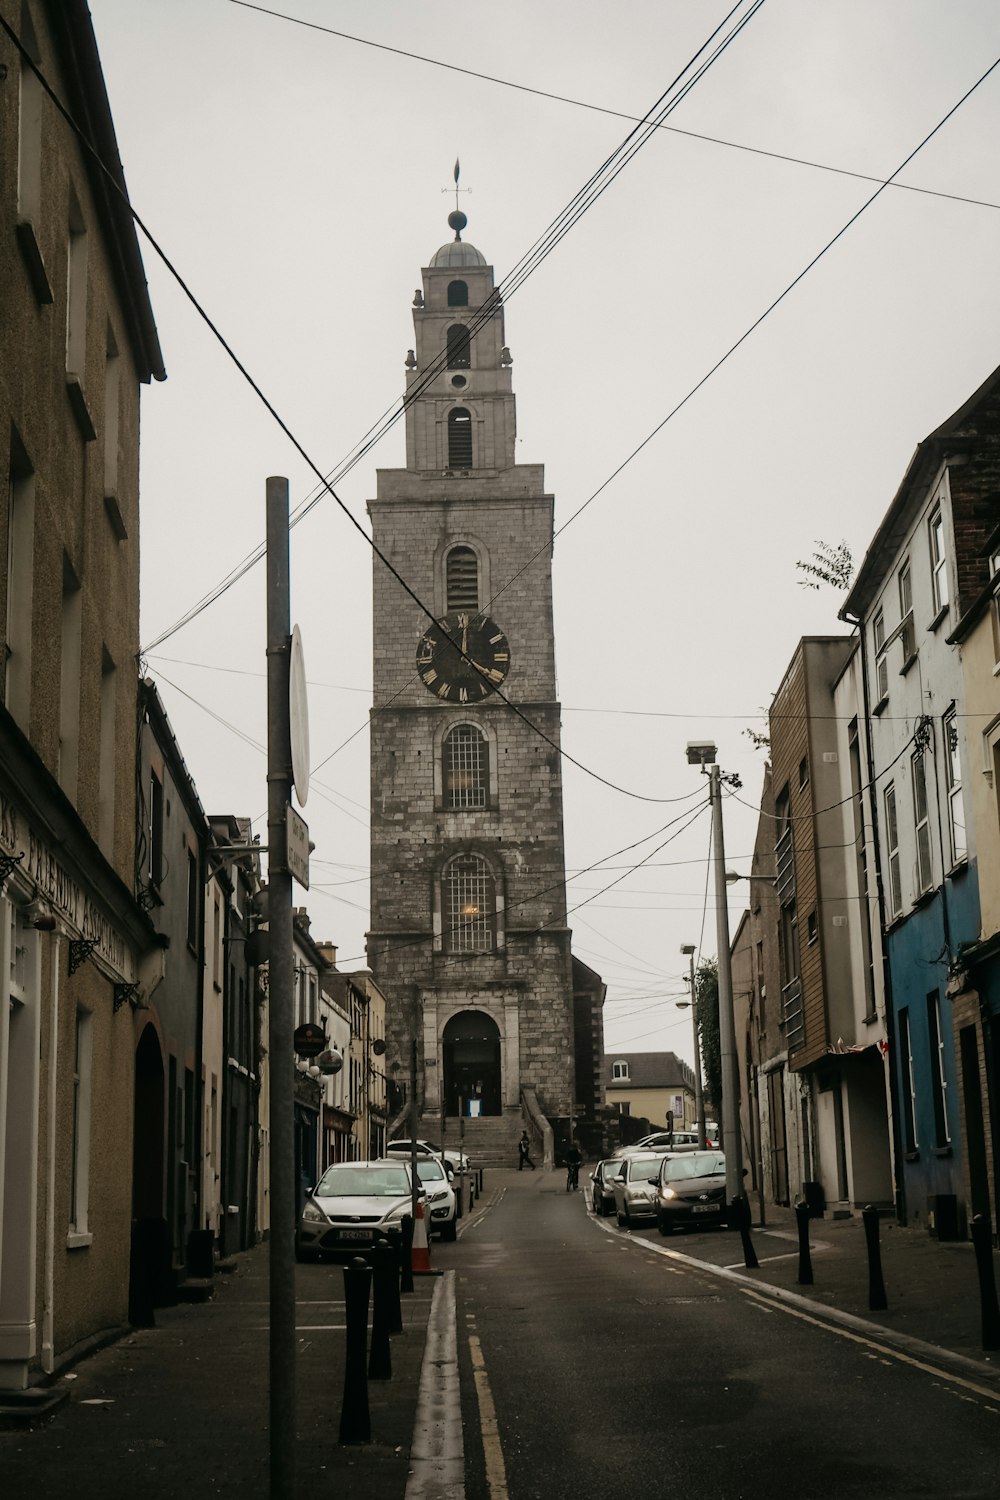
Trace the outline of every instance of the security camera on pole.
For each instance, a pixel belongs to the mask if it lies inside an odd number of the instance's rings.
[[[721,798],[721,773],[717,761],[717,749],[713,742],[688,742],[687,757],[689,764],[701,766],[703,773],[708,775],[712,814],[714,882],[717,917],[718,991],[722,1094],[722,1142],[726,1166],[726,1193],[727,1205],[744,1195],[742,1154],[740,1143],[739,1103],[740,1097],[731,970],[727,890]]]

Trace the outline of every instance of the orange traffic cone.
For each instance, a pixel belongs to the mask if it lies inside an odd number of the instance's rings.
[[[422,1202],[418,1200],[416,1205],[411,1257],[412,1271],[414,1275],[425,1275],[434,1274],[431,1267],[428,1237]]]

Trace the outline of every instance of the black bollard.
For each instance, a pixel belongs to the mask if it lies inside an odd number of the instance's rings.
[[[404,1215],[401,1220],[402,1237],[401,1248],[401,1292],[405,1294],[414,1293],[414,1284],[412,1264],[412,1250],[414,1227],[414,1222],[411,1215]]]
[[[801,1285],[812,1285],[814,1281],[811,1261],[809,1241],[809,1231],[810,1209],[808,1204],[802,1200],[795,1204],[795,1212],[797,1221],[799,1238],[799,1263],[797,1279],[797,1283]]]
[[[751,1215],[749,1201],[745,1194],[733,1199],[730,1206],[730,1223],[740,1231],[745,1267],[749,1269],[759,1269],[759,1262],[750,1235]]]
[[[879,1238],[879,1222],[878,1209],[873,1205],[869,1204],[864,1207],[862,1214],[868,1258],[869,1280],[869,1310],[885,1310],[888,1305],[882,1271]]]
[[[387,1283],[389,1295],[389,1334],[399,1334],[404,1331],[403,1326],[400,1293],[402,1262],[402,1252],[401,1245],[398,1241],[387,1245],[391,1255],[391,1276]]]
[[[341,1444],[366,1443],[372,1440],[368,1396],[368,1381],[366,1365],[368,1309],[372,1275],[371,1267],[360,1257],[355,1257],[344,1269],[346,1328],[345,1374],[339,1437]]]
[[[464,1177],[464,1173],[460,1171],[455,1174],[453,1182],[453,1188],[456,1198],[456,1216],[459,1220],[463,1217]]]
[[[370,1253],[372,1268],[373,1302],[372,1311],[371,1342],[368,1363],[368,1380],[390,1380],[392,1376],[392,1366],[390,1336],[390,1321],[392,1286],[395,1276],[395,1254],[389,1245],[375,1245]]]
[[[971,1229],[978,1270],[981,1307],[982,1347],[985,1351],[1000,1349],[1000,1308],[998,1304],[992,1253],[992,1230],[989,1216],[977,1215],[972,1218]]]

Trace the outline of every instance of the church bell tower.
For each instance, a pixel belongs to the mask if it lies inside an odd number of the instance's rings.
[[[411,1041],[416,1038],[418,1100],[428,1134],[441,1112],[503,1117],[516,1140],[526,1090],[553,1124],[571,1117],[574,1101],[573,979],[566,915],[559,704],[556,700],[551,584],[553,497],[545,492],[543,466],[515,463],[515,405],[502,299],[484,255],[461,237],[467,218],[457,209],[448,219],[455,236],[432,255],[413,302],[414,345],[406,361],[406,468],[377,471],[377,497],[368,503],[374,540],[434,615],[430,620],[376,557],[374,565],[374,699],[371,720],[371,921],[367,960],[387,999],[388,1077],[403,1085],[409,1078]]]

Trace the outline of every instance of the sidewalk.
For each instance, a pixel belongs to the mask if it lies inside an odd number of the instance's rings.
[[[802,1298],[822,1309],[863,1320],[882,1336],[904,1348],[912,1339],[978,1367],[978,1373],[1000,1386],[1000,1351],[982,1351],[979,1285],[972,1241],[950,1242],[934,1240],[923,1226],[904,1229],[889,1218],[880,1220],[880,1253],[888,1306],[884,1311],[869,1311],[868,1261],[861,1212],[847,1218],[815,1217],[808,1222],[813,1285],[798,1285],[799,1239],[794,1209],[765,1205],[766,1226],[759,1227],[757,1199],[752,1199],[751,1239],[761,1265],[758,1270],[745,1270],[739,1237],[730,1233],[678,1233],[663,1239],[654,1228],[641,1231],[662,1246],[715,1266],[726,1267],[752,1281]],[[994,1273],[1000,1281],[1000,1259],[994,1254]]]
[[[0,1491],[6,1496],[32,1496],[32,1500],[95,1500],[133,1493],[145,1500],[207,1499],[222,1496],[267,1497],[269,1482],[268,1429],[268,1250],[264,1244],[237,1257],[235,1273],[216,1276],[212,1301],[156,1310],[157,1328],[137,1330],[77,1365],[63,1380],[72,1394],[49,1421],[36,1429],[0,1429]],[[393,1380],[369,1384],[372,1443],[349,1447],[338,1444],[345,1348],[342,1265],[297,1266],[297,1494],[302,1497],[348,1492],[354,1500],[403,1500],[410,1464],[410,1450],[432,1298],[439,1277],[416,1277],[414,1294],[402,1297],[404,1333],[392,1338]],[[451,1246],[440,1254],[434,1245],[436,1266],[455,1261]]]

